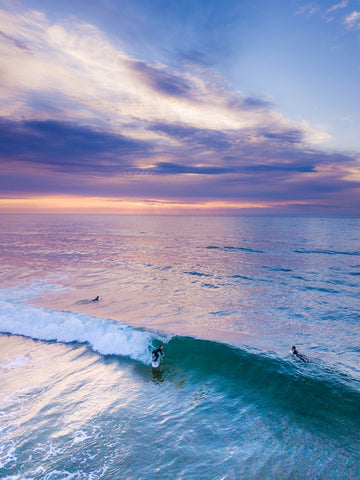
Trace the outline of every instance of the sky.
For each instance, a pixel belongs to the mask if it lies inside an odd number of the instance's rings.
[[[0,0],[0,213],[283,214],[360,215],[360,0],[117,0],[23,0]]]

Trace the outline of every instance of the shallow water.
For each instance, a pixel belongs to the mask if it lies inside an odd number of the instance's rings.
[[[360,406],[359,331],[360,219],[352,217],[324,218],[284,217],[162,217],[2,216],[0,231],[1,258],[0,321],[0,437],[0,470],[3,478],[166,479],[275,479],[360,478]],[[166,356],[159,370],[150,368],[151,349],[164,341]],[[288,355],[292,343],[312,361],[306,365]],[[100,294],[100,303],[90,300]]]

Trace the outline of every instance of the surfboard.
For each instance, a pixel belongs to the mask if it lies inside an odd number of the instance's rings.
[[[311,361],[308,358],[301,354],[298,354],[297,357],[302,361],[305,363],[309,363]]]
[[[159,356],[158,360],[154,361],[152,361],[152,367],[154,368],[158,368],[160,364],[160,358]]]
[[[291,357],[296,357],[305,363],[310,363],[310,360],[304,355],[300,353],[298,353],[294,354],[290,349],[289,353],[293,356]]]

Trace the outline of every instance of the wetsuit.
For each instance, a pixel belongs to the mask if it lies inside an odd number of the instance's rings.
[[[301,354],[300,353],[296,353],[296,356],[301,360],[306,363],[307,361],[308,363],[308,359]]]
[[[159,348],[155,350],[152,353],[153,357],[154,357],[153,361],[157,361],[159,357],[159,354],[161,354],[161,356],[164,356],[164,353],[163,353],[161,348]]]
[[[301,354],[295,349],[293,350],[292,351],[292,355],[295,356],[296,356],[301,360],[306,363],[307,361],[308,363],[308,359]]]

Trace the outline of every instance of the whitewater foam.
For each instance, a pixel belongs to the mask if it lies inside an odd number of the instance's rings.
[[[3,442],[0,446],[0,468],[3,468],[9,464],[15,464],[17,460],[17,457],[15,453],[16,451],[16,445],[14,441],[6,441],[8,442]]]
[[[0,369],[4,371],[12,370],[22,366],[29,362],[29,358],[27,355],[19,355],[18,357],[13,360],[10,360],[6,362],[0,363]]]
[[[81,313],[53,310],[29,305],[22,302],[33,300],[36,293],[45,289],[43,284],[40,289],[32,287],[20,294],[8,290],[0,294],[0,333],[20,335],[40,340],[68,343],[76,342],[89,344],[93,350],[103,355],[115,355],[126,356],[146,364],[151,364],[151,352],[155,335],[112,320],[92,317]]]

